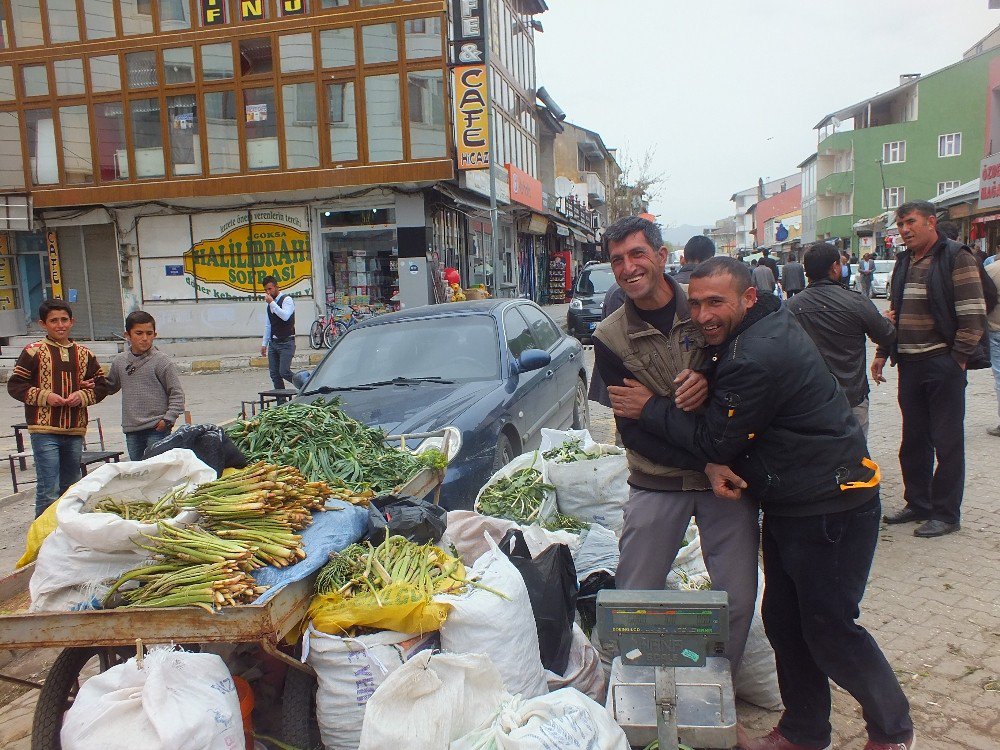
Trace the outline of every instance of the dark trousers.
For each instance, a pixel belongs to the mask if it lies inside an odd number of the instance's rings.
[[[948,352],[932,358],[899,362],[899,382],[898,401],[902,416],[902,438],[899,455],[906,505],[919,513],[922,517],[958,524],[964,488],[965,472],[964,430],[966,374]]]
[[[269,367],[269,373],[274,389],[281,389],[285,387],[284,379],[291,384],[294,375],[291,369],[291,365],[295,352],[296,341],[293,335],[286,339],[281,341],[273,339],[269,343],[267,352]]]
[[[775,653],[779,686],[785,709],[779,722],[780,732],[792,742],[824,749],[831,741],[831,707],[830,678],[852,695],[861,705],[870,738],[877,742],[906,742],[912,735],[909,706],[893,670],[871,635],[857,622],[879,531],[880,503],[877,496],[855,510],[807,517],[783,517],[765,513],[762,542],[765,583],[762,612],[765,629]]]

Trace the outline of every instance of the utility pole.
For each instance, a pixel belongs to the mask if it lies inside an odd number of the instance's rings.
[[[483,59],[486,75],[489,163],[490,214],[491,234],[491,248],[489,256],[491,273],[489,277],[490,281],[490,292],[495,298],[497,294],[496,263],[497,253],[497,244],[499,240],[498,214],[494,165],[496,154],[495,146],[496,140],[495,129],[494,104],[492,91],[491,44],[491,31],[492,11],[494,3],[503,0],[487,0],[483,16],[483,30],[485,39]],[[484,258],[484,282],[486,279]]]

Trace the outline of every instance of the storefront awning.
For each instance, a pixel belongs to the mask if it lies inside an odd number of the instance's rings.
[[[578,242],[583,243],[591,243],[594,241],[588,238],[584,233],[572,228],[572,233],[574,237]]]
[[[973,224],[987,223],[1000,220],[1000,214],[989,214],[991,215],[978,216],[972,219]]]
[[[547,231],[549,220],[545,217],[541,215],[532,213],[526,230],[528,234],[545,235]]]

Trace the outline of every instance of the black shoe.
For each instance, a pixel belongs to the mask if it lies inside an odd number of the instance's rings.
[[[914,536],[925,538],[937,537],[959,531],[960,527],[960,523],[949,523],[938,520],[929,520],[914,530]]]
[[[883,521],[888,524],[898,524],[917,521],[926,521],[926,517],[916,510],[908,506],[895,513],[891,513],[883,515]]]

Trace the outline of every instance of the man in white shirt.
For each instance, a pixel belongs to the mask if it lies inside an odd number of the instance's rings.
[[[289,294],[279,294],[276,278],[268,276],[263,279],[266,307],[266,325],[261,347],[261,356],[267,355],[270,375],[274,389],[285,389],[285,379],[291,384],[293,377],[291,364],[295,351],[295,311],[294,300]]]

